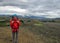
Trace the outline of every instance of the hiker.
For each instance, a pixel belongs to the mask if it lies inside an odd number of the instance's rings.
[[[18,18],[17,16],[12,16],[12,19],[10,21],[10,26],[12,29],[12,39],[13,43],[18,43],[18,35],[19,27],[21,24],[21,23]]]

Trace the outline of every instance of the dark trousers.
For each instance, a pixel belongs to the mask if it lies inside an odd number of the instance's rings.
[[[18,43],[18,32],[12,32],[12,42],[14,43]]]

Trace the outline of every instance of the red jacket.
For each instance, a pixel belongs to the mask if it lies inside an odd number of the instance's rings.
[[[14,32],[18,31],[19,27],[21,24],[22,23],[18,20],[10,20],[10,25],[12,29],[12,32]],[[16,25],[16,23],[17,23],[17,24]]]

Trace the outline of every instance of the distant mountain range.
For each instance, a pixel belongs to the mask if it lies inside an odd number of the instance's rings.
[[[31,15],[27,16],[27,15],[24,16],[20,15],[16,15],[20,18],[27,18],[34,19],[45,20],[60,20],[60,18],[46,18],[42,16],[35,16]],[[4,15],[1,14],[0,17],[11,17],[13,15],[6,15],[2,14]]]

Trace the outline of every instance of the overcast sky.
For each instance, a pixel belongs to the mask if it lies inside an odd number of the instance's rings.
[[[38,16],[42,16],[48,18],[55,18],[60,17],[60,0],[0,0],[0,14],[3,13],[12,13],[10,14],[16,13],[20,15],[27,15],[27,16],[31,15]]]

